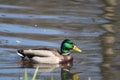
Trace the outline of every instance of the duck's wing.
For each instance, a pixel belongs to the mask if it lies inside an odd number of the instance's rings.
[[[61,57],[61,56],[57,50],[56,49],[46,48],[39,48],[37,49],[33,49],[19,50],[18,49],[17,54],[22,57],[28,56],[29,57],[37,56],[42,57],[49,57],[56,56]]]

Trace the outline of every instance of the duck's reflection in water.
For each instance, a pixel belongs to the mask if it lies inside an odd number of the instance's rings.
[[[24,68],[37,68],[35,67],[39,66],[39,71],[42,72],[51,72],[55,70],[55,69],[60,67],[60,65],[58,64],[37,64],[25,62],[22,62],[21,67]]]
[[[70,63],[62,64],[61,67],[61,80],[78,80],[79,78],[79,72],[71,73],[70,71],[72,67],[73,63],[72,65],[72,62],[68,62]]]
[[[57,68],[61,68],[61,80],[78,80],[79,78],[79,72],[71,73],[70,71],[73,65],[73,62],[66,63],[62,64],[37,64],[25,62],[22,62],[21,67],[23,68],[27,68],[25,67],[30,68],[37,68],[35,67],[39,66],[39,71],[42,72],[51,72],[57,69]]]

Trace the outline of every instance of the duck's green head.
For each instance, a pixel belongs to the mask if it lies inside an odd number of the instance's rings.
[[[61,47],[61,54],[65,54],[69,53],[70,50],[73,50],[78,52],[82,52],[82,50],[81,50],[75,46],[73,42],[69,39],[66,39],[62,42]]]

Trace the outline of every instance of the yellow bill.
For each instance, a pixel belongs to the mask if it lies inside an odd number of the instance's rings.
[[[74,73],[73,76],[73,80],[78,80],[79,76],[79,73]]]
[[[78,52],[82,52],[82,50],[81,50],[76,46],[74,44],[73,50]]]

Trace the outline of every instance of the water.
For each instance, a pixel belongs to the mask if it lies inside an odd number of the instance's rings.
[[[120,1],[114,0],[103,0],[105,1],[99,0],[69,0],[71,1],[63,0],[44,0],[42,1],[38,0],[34,1],[30,0],[29,1],[25,0],[19,0],[21,1],[13,0],[1,0],[0,3],[0,59],[0,80],[18,80],[23,78],[25,69],[23,68],[27,68],[29,79],[31,79],[33,74],[35,70],[36,65],[27,63],[22,63],[20,57],[16,53],[16,49],[34,48],[43,46],[47,46],[59,49],[61,43],[64,39],[68,38],[72,39],[74,43],[84,51],[80,54],[73,52],[74,60],[73,65],[67,64],[67,66],[61,65],[51,65],[39,64],[40,68],[37,76],[37,80],[50,80],[52,77],[56,80],[87,80],[89,77],[93,80],[120,80],[119,74],[120,75],[119,61],[120,55],[119,57],[120,47],[120,31],[119,24],[120,26],[119,17],[120,8],[119,3]]]

